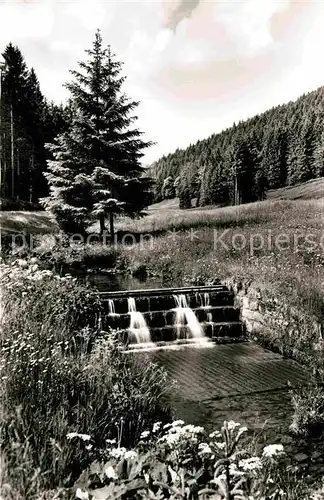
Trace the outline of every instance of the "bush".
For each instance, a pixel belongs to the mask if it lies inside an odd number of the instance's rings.
[[[171,418],[164,397],[168,386],[165,371],[152,364],[135,362],[132,357],[122,352],[113,332],[103,337],[100,327],[100,303],[96,294],[70,277],[60,278],[49,271],[40,271],[34,259],[28,262],[20,260],[10,265],[2,264],[0,269],[3,294],[2,300],[3,306],[1,350],[1,367],[3,412],[2,435],[6,481],[14,486],[17,494],[14,498],[38,498],[39,490],[55,488],[68,484],[76,478],[88,464],[80,449],[72,449],[66,446],[65,434],[75,430],[81,433],[90,432],[98,446],[103,446],[105,439],[114,438],[122,445],[126,442],[135,445],[142,431],[152,424],[157,414],[165,422]]]
[[[294,434],[304,436],[317,436],[324,431],[324,387],[315,382],[312,382],[306,386],[295,389],[291,389],[291,399],[294,410],[293,419],[290,429]]]
[[[89,268],[100,269],[110,269],[118,267],[122,270],[125,265],[126,255],[122,260],[120,250],[113,246],[100,243],[87,244],[79,243],[71,243],[66,235],[60,234],[59,235],[42,237],[38,240],[39,244],[34,248],[34,254],[58,272],[65,272],[73,268],[73,270],[85,270]]]

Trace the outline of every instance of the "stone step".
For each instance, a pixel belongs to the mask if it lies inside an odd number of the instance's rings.
[[[205,336],[213,340],[218,340],[224,338],[236,339],[241,340],[244,336],[244,329],[243,324],[239,321],[227,321],[229,322],[209,323],[201,323]],[[178,330],[176,326],[165,326],[167,327],[154,328],[150,329],[152,343],[165,342],[171,342],[180,339],[192,339],[192,335],[188,327],[189,326],[181,326]],[[122,341],[128,344],[131,343],[136,343],[135,335],[128,331],[130,329],[124,329],[119,332]]]
[[[99,296],[100,296],[102,300],[107,299],[114,299],[128,297],[126,296],[131,296],[135,298],[139,297],[162,296],[168,295],[183,294],[208,293],[219,290],[228,290],[227,286],[223,284],[214,284],[216,285],[194,286],[181,287],[150,289],[126,290],[99,292]]]
[[[136,298],[129,293],[129,297],[135,298],[136,310],[143,313],[154,311],[165,311],[173,309],[177,306],[175,299],[173,295],[140,296]],[[226,289],[213,290],[208,294],[209,305],[213,307],[222,306],[234,306],[234,293]],[[115,312],[119,314],[125,314],[129,312],[127,297],[124,296],[111,299],[113,300]],[[202,306],[203,299],[202,295],[198,293],[192,294],[184,294],[186,298],[189,307],[195,309]],[[109,299],[105,297],[102,299],[102,303],[105,313],[110,311]]]
[[[216,344],[222,344],[245,343],[250,341],[244,336],[239,338],[227,337],[214,337],[213,339],[205,338],[201,341],[190,339],[182,339],[169,342],[143,343],[139,343],[129,344],[123,347],[121,345],[119,348],[122,352],[131,353],[145,351],[174,350],[178,350],[184,347],[189,346],[192,348],[205,348],[209,347],[212,348]]]
[[[199,322],[212,322],[216,323],[218,322],[239,321],[240,317],[240,309],[232,306],[218,306],[214,307],[201,307],[192,309]],[[176,311],[171,309],[167,311],[160,311],[144,312],[143,315],[148,327],[152,328],[170,326],[174,325],[176,318]],[[115,329],[124,329],[129,327],[130,323],[130,313],[119,314],[112,315],[106,314],[103,318],[103,328],[109,327]]]

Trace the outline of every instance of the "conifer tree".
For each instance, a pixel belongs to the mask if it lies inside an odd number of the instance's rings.
[[[54,144],[48,146],[54,158],[48,162],[48,171],[46,175],[50,188],[50,196],[43,201],[46,209],[54,213],[61,227],[68,232],[85,231],[90,216],[100,220],[100,232],[105,231],[105,219],[109,215],[111,238],[114,234],[114,214],[123,213],[134,217],[140,215],[149,202],[151,185],[151,180],[144,175],[145,170],[139,161],[143,154],[142,150],[152,144],[141,139],[142,133],[132,126],[137,117],[131,114],[139,103],[128,99],[122,91],[122,86],[125,78],[120,76],[121,63],[117,62],[109,46],[105,48],[99,31],[97,31],[92,48],[86,51],[89,60],[79,63],[80,71],[71,71],[74,80],[66,85],[70,92],[74,115],[70,129],[58,137]]]
[[[316,177],[323,177],[324,175],[324,131],[321,136],[315,145],[314,154],[314,172]]]
[[[9,43],[2,54],[6,63],[6,71],[3,78],[2,101],[2,117],[4,134],[3,135],[3,159],[2,157],[4,168],[3,173],[2,197],[20,198],[20,176],[25,166],[20,161],[20,156],[17,150],[18,145],[24,140],[23,116],[23,112],[26,102],[25,96],[26,94],[27,66],[21,52],[18,48]]]

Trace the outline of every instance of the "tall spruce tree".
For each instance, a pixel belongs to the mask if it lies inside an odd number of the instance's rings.
[[[2,161],[3,168],[2,177],[2,196],[5,198],[20,198],[21,177],[25,177],[26,165],[21,161],[20,146],[25,147],[25,138],[23,118],[24,107],[26,103],[27,67],[22,54],[19,48],[9,43],[2,54],[6,63],[6,69],[3,80],[2,99],[2,126],[3,130]]]
[[[55,158],[47,163],[49,171],[46,175],[50,188],[50,196],[43,200],[45,208],[54,213],[63,230],[70,233],[84,231],[91,217],[96,217],[100,222],[100,234],[105,230],[105,220],[109,215],[111,238],[114,234],[114,214],[123,213],[133,217],[140,215],[150,201],[151,179],[144,175],[145,170],[140,161],[144,149],[152,144],[141,139],[142,133],[132,126],[137,117],[131,114],[139,103],[128,99],[122,91],[122,87],[125,77],[120,76],[122,63],[116,61],[110,47],[104,47],[99,29],[91,49],[86,51],[89,60],[79,63],[80,71],[70,71],[75,80],[65,85],[71,93],[71,102],[74,112],[74,116],[70,129],[57,137],[55,144],[47,145]]]

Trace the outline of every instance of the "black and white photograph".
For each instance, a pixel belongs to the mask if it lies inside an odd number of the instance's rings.
[[[1,178],[0,249],[0,500],[324,500],[324,0],[0,0],[0,174]]]

